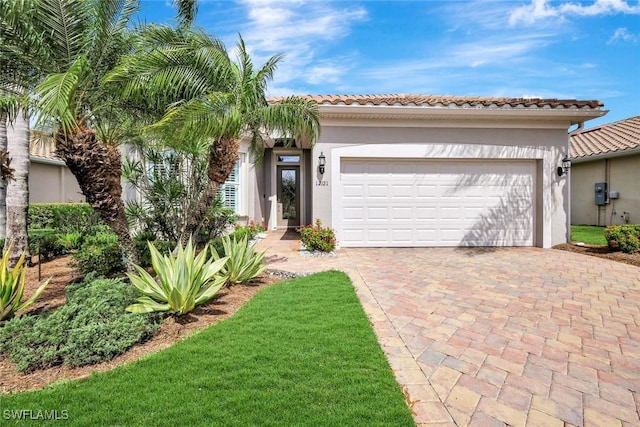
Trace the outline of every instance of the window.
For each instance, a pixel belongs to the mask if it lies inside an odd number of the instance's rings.
[[[236,213],[241,214],[242,209],[241,204],[241,190],[240,186],[241,182],[241,173],[244,156],[241,152],[240,157],[238,162],[223,185],[219,188],[219,194],[222,196],[223,206],[230,208]]]

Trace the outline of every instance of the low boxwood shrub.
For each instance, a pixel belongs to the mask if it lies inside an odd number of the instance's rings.
[[[310,225],[301,227],[297,230],[300,232],[302,242],[307,250],[312,251],[330,252],[334,250],[336,245],[335,231],[328,227],[322,227],[321,219],[317,219],[315,225]]]
[[[98,233],[94,236],[86,236],[79,250],[74,253],[71,264],[82,272],[86,274],[93,272],[99,275],[108,276],[123,272],[125,269],[120,248],[118,243],[118,239],[116,235],[112,233]]]
[[[0,353],[7,355],[20,371],[32,371],[36,369],[59,365],[80,366],[107,361],[120,354],[136,343],[145,341],[153,335],[161,324],[162,316],[155,314],[134,314],[125,312],[125,308],[135,301],[137,294],[136,290],[122,279],[112,279],[98,278],[94,275],[88,275],[83,282],[68,286],[66,291],[67,303],[54,311],[37,315],[25,315],[11,320],[0,327]]]
[[[640,253],[640,224],[634,225],[614,225],[610,226],[605,229],[604,235],[609,247],[616,250],[619,250],[626,253]]]

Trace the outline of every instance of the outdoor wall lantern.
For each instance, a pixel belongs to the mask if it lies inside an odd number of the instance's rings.
[[[322,152],[321,153],[318,159],[318,170],[321,175],[323,175],[325,172],[326,158]]]
[[[570,168],[572,163],[570,158],[566,155],[565,156],[562,160],[562,166],[558,166],[557,171],[558,176],[562,176],[567,174]]]

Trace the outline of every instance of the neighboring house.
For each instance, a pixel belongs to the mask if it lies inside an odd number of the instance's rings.
[[[570,174],[571,178],[571,220],[572,224],[603,225],[634,223],[640,223],[640,115],[623,120],[572,133],[570,139],[572,166]]]
[[[85,197],[83,196],[75,178],[66,166],[64,162],[55,156],[53,144],[46,140],[33,141],[30,144],[29,193],[29,203],[80,202],[85,201]]]
[[[321,138],[312,149],[306,141],[297,141],[295,148],[284,148],[282,141],[271,141],[260,164],[248,167],[244,152],[239,172],[240,205],[248,217],[265,223],[271,229],[311,224],[317,217],[324,225],[334,228],[341,247],[460,246],[535,246],[547,248],[568,240],[569,200],[567,176],[558,176],[557,168],[568,152],[568,127],[605,115],[601,101],[490,98],[408,95],[309,96],[318,103],[321,116]],[[319,166],[321,159],[325,162],[323,174]]]

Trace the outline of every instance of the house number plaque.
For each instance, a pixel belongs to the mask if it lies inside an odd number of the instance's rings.
[[[320,181],[319,179],[318,181],[316,181],[315,185],[318,186],[328,186],[329,184],[329,182],[325,180]]]

